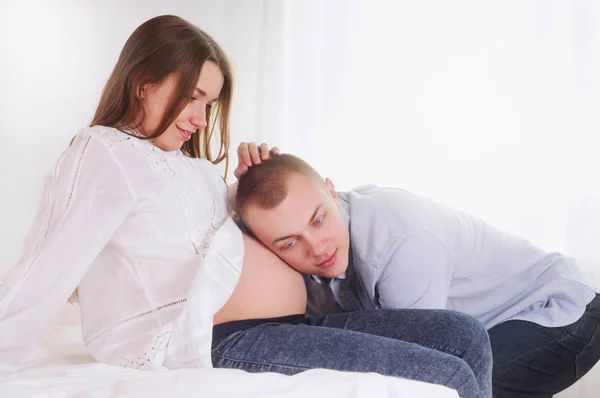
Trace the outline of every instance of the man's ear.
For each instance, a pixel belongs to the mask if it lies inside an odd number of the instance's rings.
[[[328,178],[326,178],[325,181],[327,188],[329,193],[335,201],[339,209],[339,207],[340,207],[338,195],[334,185],[332,181]]]

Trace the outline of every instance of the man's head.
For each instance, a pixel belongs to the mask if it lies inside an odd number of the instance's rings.
[[[345,272],[348,265],[349,235],[347,225],[340,212],[337,193],[330,179],[325,180],[309,165],[297,157],[288,154],[272,155],[270,159],[252,167],[239,179],[236,200],[236,208],[247,228],[264,244],[284,261],[297,270],[304,273],[332,278],[340,275]]]

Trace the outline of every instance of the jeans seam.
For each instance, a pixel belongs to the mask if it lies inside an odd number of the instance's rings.
[[[465,376],[463,375],[462,374],[460,378],[457,377],[462,373],[459,373],[461,369],[457,369],[453,375],[447,381],[444,385],[447,387],[456,389],[455,388],[457,387],[450,387],[454,384],[451,382],[457,379],[462,383],[456,383],[459,385],[464,385],[465,383]],[[480,394],[481,392],[480,387],[478,384],[478,390]]]
[[[444,352],[460,358],[461,359],[463,358],[462,357],[459,352],[447,347],[435,345],[425,344],[419,344],[419,345],[435,350]],[[471,347],[470,345],[469,348]]]
[[[294,370],[299,369],[308,370],[312,368],[298,365],[290,365],[274,363],[268,363],[256,362],[247,360],[237,359],[230,358],[217,352],[212,354],[212,356],[228,361],[236,363],[240,363],[252,365],[257,365],[261,366],[272,367],[276,366]]]
[[[211,346],[211,351],[215,351],[218,350],[217,346],[224,344],[228,344],[228,341],[232,339],[237,336],[244,335],[247,331],[247,329],[243,330],[238,330],[231,333],[223,336],[217,340],[214,340]]]
[[[581,357],[584,353],[584,351],[594,343],[599,334],[600,328],[600,323],[598,324],[597,324],[596,328],[590,340],[589,341],[581,350],[575,357],[575,379],[579,380],[580,378],[579,376],[578,378],[579,368],[579,361]]]
[[[426,344],[422,346],[442,352],[444,352],[454,356],[458,358],[462,361],[464,361],[464,355],[460,355],[458,351],[445,347],[436,345],[426,345]],[[469,364],[469,367],[473,373],[475,377],[474,369],[478,367],[481,363],[483,359],[483,356],[480,356],[480,360],[475,364],[473,364],[473,369]],[[467,352],[473,347],[473,341],[465,351]],[[449,380],[453,380],[458,372],[458,370],[453,377]],[[478,386],[480,389],[483,387],[478,384]],[[481,394],[481,389],[480,392]]]
[[[457,351],[450,348],[439,346],[434,346],[433,349],[451,354],[464,361],[465,353],[470,352],[476,341],[476,339],[473,339],[468,347],[464,350],[462,355]],[[478,361],[469,366],[471,369],[476,379],[475,370],[481,365],[484,360],[484,356],[480,355]],[[483,388],[478,381],[478,385],[480,389],[481,394],[481,388]],[[489,345],[489,336],[488,338],[488,347]],[[487,330],[485,333],[487,337]]]

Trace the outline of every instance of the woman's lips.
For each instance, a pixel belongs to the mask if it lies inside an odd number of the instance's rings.
[[[192,133],[188,133],[188,132],[177,127],[178,130],[180,134],[185,141],[189,140],[191,137]]]

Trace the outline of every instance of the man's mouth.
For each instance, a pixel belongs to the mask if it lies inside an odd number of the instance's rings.
[[[318,267],[326,269],[329,268],[334,265],[337,259],[337,255],[338,251],[337,248],[326,260],[318,265]]]

